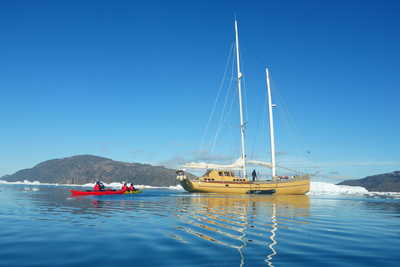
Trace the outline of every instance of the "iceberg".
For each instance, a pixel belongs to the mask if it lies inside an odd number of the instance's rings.
[[[309,195],[340,195],[344,194],[349,195],[363,195],[368,193],[368,190],[363,187],[357,186],[337,185],[329,183],[323,182],[311,182]]]

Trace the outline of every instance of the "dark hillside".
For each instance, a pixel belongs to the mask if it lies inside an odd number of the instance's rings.
[[[376,175],[366,177],[361,179],[353,180],[346,180],[338,184],[340,185],[361,186],[365,188],[369,191],[382,192],[400,192],[400,171],[394,171],[394,172]]]
[[[99,180],[106,182],[114,182],[125,181],[137,184],[157,186],[165,186],[176,185],[177,183],[175,170],[166,168],[161,166],[154,166],[147,164],[131,163],[116,161],[106,158],[90,155],[79,155],[65,158],[49,160],[38,164],[32,168],[20,170],[13,174],[4,176],[0,179],[11,181],[36,180],[44,183],[81,184],[92,182]]]

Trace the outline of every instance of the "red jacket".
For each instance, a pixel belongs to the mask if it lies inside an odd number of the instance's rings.
[[[100,191],[100,189],[101,189],[99,184],[96,184],[94,187],[94,191]]]
[[[135,189],[135,188],[132,184],[129,188],[130,191],[134,191]]]
[[[126,185],[123,185],[121,190],[126,191],[128,189]]]

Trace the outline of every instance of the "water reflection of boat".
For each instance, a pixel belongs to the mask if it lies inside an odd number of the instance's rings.
[[[199,194],[199,196],[191,198],[192,202],[198,203],[205,204],[209,207],[214,208],[221,208],[228,209],[233,207],[249,205],[250,204],[261,204],[259,205],[270,203],[270,204],[274,203],[280,206],[286,206],[296,208],[308,209],[310,204],[309,203],[309,197],[306,195],[243,195],[221,194],[214,194],[216,195],[208,194]]]
[[[302,195],[280,195],[272,196],[240,195],[200,194],[200,195],[180,200],[189,202],[191,209],[177,214],[183,224],[178,229],[196,237],[201,238],[210,242],[237,250],[240,256],[240,266],[243,266],[246,260],[246,248],[255,241],[258,243],[264,243],[268,249],[267,253],[261,256],[263,261],[269,266],[273,266],[273,257],[278,254],[278,241],[276,237],[280,223],[289,221],[300,224],[306,222],[300,218],[308,217],[310,204],[308,196]]]
[[[268,266],[273,266],[272,261],[273,257],[278,254],[277,253],[274,247],[277,243],[276,239],[275,239],[277,228],[278,230],[278,225],[276,217],[276,205],[274,204],[272,208],[272,215],[271,219],[272,225],[271,234],[269,238],[272,241],[268,246],[271,251],[267,256],[268,257],[264,260],[267,262]]]

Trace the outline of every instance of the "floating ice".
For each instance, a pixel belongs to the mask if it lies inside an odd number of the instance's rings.
[[[38,181],[32,181],[26,180],[22,181],[10,182],[2,180],[0,180],[0,184],[12,184],[29,185],[49,185],[51,184],[41,183]]]
[[[337,185],[329,183],[319,182],[311,182],[310,190],[309,195],[360,195],[368,197],[379,198],[383,198],[400,199],[400,192],[371,192],[363,187],[357,186]]]
[[[400,192],[369,192],[366,194],[368,197],[377,198],[394,199],[400,199]]]
[[[177,185],[175,186],[169,186],[168,189],[182,191],[184,190],[182,186],[181,185]]]
[[[342,194],[351,195],[363,195],[368,193],[368,190],[363,187],[357,186],[337,185],[329,183],[321,182],[311,182],[309,195],[338,195]]]

